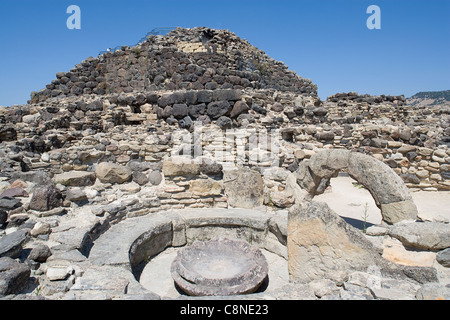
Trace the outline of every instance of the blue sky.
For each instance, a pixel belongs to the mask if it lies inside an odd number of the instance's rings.
[[[276,60],[281,60],[303,77],[312,79],[319,87],[319,96],[323,99],[335,93],[353,91],[375,95],[386,94],[410,96],[419,91],[450,90],[450,0],[431,0],[427,1],[405,0],[279,0],[275,1],[257,0],[186,0],[182,1],[170,0],[150,1],[132,0],[0,0],[0,105],[25,104],[32,91],[38,91],[53,80],[57,72],[69,70],[89,56],[97,56],[98,52],[110,47],[133,44],[155,27],[189,27],[203,26],[230,30],[265,52]],[[73,4],[81,8],[81,30],[70,30],[66,27],[67,7]],[[381,10],[381,30],[369,30],[365,24],[370,15],[366,13],[368,5],[378,5]]]

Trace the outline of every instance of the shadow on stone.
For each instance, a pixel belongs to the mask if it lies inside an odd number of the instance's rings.
[[[361,220],[348,217],[341,217],[342,219],[350,225],[362,231],[363,229],[364,231],[364,223],[366,229],[374,225],[374,224],[367,222],[365,222]]]

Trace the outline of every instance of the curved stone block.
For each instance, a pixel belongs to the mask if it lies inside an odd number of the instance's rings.
[[[382,162],[368,155],[357,153],[352,153],[349,160],[348,171],[350,176],[368,189],[374,198],[377,204],[386,204],[409,200],[413,199],[412,198],[406,186],[398,175],[388,166]]]
[[[152,237],[156,237],[161,234],[169,233],[171,237],[167,237],[171,240],[172,230],[172,223],[171,219],[156,214],[154,215],[128,219],[122,223],[117,224],[113,226],[105,233],[97,239],[89,254],[89,260],[95,265],[103,266],[104,265],[112,265],[123,266],[130,269],[141,262],[139,258],[142,254],[135,256],[137,251],[142,252],[145,244],[149,242]]]
[[[323,191],[325,184],[340,171],[346,169],[351,177],[367,188],[380,208],[384,221],[390,224],[393,224],[403,220],[413,220],[417,218],[417,209],[413,201],[408,189],[401,178],[388,166],[382,162],[370,156],[361,153],[353,152],[346,150],[337,149],[335,150],[326,150],[315,154],[308,160],[302,162],[296,172],[298,184],[313,196]]]

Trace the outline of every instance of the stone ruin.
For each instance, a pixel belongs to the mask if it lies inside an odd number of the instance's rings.
[[[450,231],[448,221],[423,221],[409,191],[450,191],[450,107],[446,105],[415,108],[402,96],[375,96],[339,93],[322,102],[317,95],[317,86],[227,30],[202,28],[178,29],[165,36],[150,36],[139,45],[87,59],[68,72],[60,72],[46,88],[32,94],[28,104],[0,109],[0,297],[7,299],[159,299],[166,297],[143,286],[144,269],[172,248],[180,250],[192,247],[196,241],[214,241],[219,238],[244,241],[274,256],[286,270],[285,281],[250,294],[255,299],[448,299]],[[370,227],[364,234],[346,222],[326,205],[312,199],[324,192],[338,172],[349,175],[370,192],[381,212],[382,225]],[[432,256],[432,263],[425,266],[400,261],[388,248],[385,242]],[[268,264],[269,279],[277,279],[276,268]],[[226,295],[239,292],[217,292]]]

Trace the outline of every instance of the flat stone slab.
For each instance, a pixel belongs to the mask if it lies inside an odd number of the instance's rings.
[[[249,209],[218,209],[198,210],[187,209],[173,212],[177,214],[184,220],[187,227],[218,226],[244,226],[259,230],[265,230],[268,225],[268,221],[271,216],[263,213],[265,212]]]
[[[236,241],[225,239],[218,239],[205,242],[197,241],[192,245],[179,251],[176,258],[171,265],[171,274],[176,284],[184,291],[188,294],[194,296],[221,296],[245,294],[252,293],[258,289],[268,274],[268,265],[264,256],[260,250],[244,241]]]
[[[22,245],[28,238],[28,230],[18,230],[1,238],[0,239],[0,257],[7,257],[16,258],[19,256],[22,249]]]
[[[65,172],[54,176],[53,181],[56,184],[61,184],[65,186],[73,186],[77,187],[84,186],[89,186],[94,184],[96,178],[95,173],[91,172],[79,171],[72,171],[68,172]]]
[[[450,247],[450,224],[435,222],[418,222],[414,223],[400,224],[389,228],[389,235],[400,240],[403,244],[420,249],[431,250],[441,250]]]
[[[76,282],[71,289],[73,291],[90,291],[94,290],[109,291],[113,291],[122,294],[124,294],[129,283],[129,279],[122,275],[120,269],[109,267],[103,268],[94,267],[87,269],[82,278],[78,278]]]

